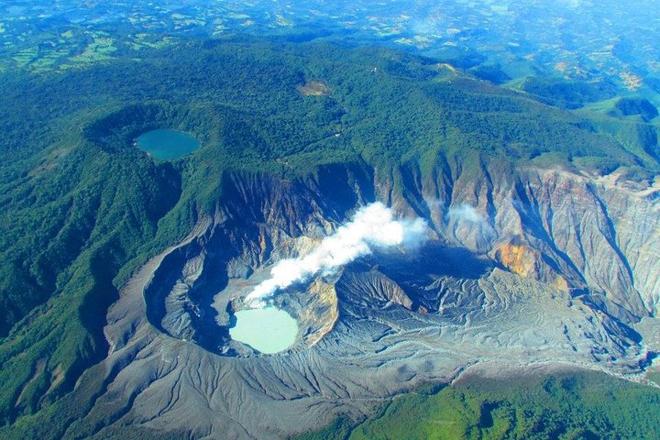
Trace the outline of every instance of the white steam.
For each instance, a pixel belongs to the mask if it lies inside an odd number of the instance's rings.
[[[373,248],[381,248],[404,245],[415,245],[424,240],[428,228],[426,222],[420,218],[413,220],[395,220],[392,210],[378,201],[359,209],[351,221],[339,227],[334,234],[324,238],[318,246],[308,254],[301,257],[281,260],[271,269],[271,277],[258,285],[246,296],[246,302],[256,306],[262,306],[264,300],[280,290],[320,273],[325,275],[330,274],[357,258],[371,253]]]
[[[449,220],[458,221],[466,221],[472,223],[481,223],[486,221],[479,212],[475,208],[470,205],[466,204],[460,204],[455,207],[451,207],[448,212],[447,216]]]

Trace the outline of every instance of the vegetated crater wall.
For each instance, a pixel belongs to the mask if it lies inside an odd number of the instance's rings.
[[[145,103],[129,105],[118,109],[96,120],[84,128],[84,138],[98,145],[107,151],[114,152],[134,147],[135,140],[143,133],[160,128],[169,128],[191,133],[203,145],[219,137],[219,124],[231,117],[229,112],[220,106],[200,106],[171,103],[164,101],[149,101]]]

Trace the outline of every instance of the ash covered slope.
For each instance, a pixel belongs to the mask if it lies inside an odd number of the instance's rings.
[[[600,182],[562,171],[529,169],[513,176],[507,172],[492,182],[497,191],[489,189],[486,166],[468,180],[450,166],[455,174],[442,176],[452,181],[444,209],[434,188],[438,180],[421,177],[419,205],[428,207],[437,238],[415,252],[378,254],[350,265],[335,277],[315,279],[305,286],[275,296],[276,303],[299,319],[304,329],[291,351],[266,357],[226,337],[228,304],[239,304],[269,262],[304,251],[312,240],[326,234],[343,217],[330,207],[337,199],[319,196],[319,186],[349,190],[345,180],[355,181],[355,203],[361,203],[390,190],[388,181],[370,180],[370,168],[333,168],[334,179],[321,183],[314,177],[288,182],[257,175],[225,174],[226,191],[232,195],[219,204],[216,216],[201,223],[189,238],[148,263],[124,289],[119,302],[110,309],[105,332],[111,347],[108,358],[85,374],[80,391],[98,396],[86,413],[65,432],[65,437],[94,433],[99,439],[128,426],[185,433],[195,437],[283,437],[312,429],[338,416],[363,417],[383,398],[430,381],[448,381],[476,365],[492,374],[503,369],[558,364],[609,370],[620,374],[637,373],[647,365],[648,348],[634,329],[638,319],[655,313],[654,287],[645,285],[647,271],[658,271],[657,259],[648,258],[658,237],[657,217],[644,212],[658,207],[647,199],[651,189],[627,188],[624,183]],[[644,215],[656,224],[634,235],[640,243],[624,249],[609,233],[626,237],[629,217],[606,218],[619,227],[603,228],[603,209],[613,212],[639,205],[642,210],[628,215]],[[395,195],[390,201],[402,213],[413,210],[411,201]],[[560,200],[574,200],[564,207],[546,193],[558,186],[567,191]],[[457,207],[474,207],[469,221],[452,215]],[[591,273],[587,268],[597,264],[609,267],[607,276]],[[635,266],[641,278],[626,278],[626,266]],[[551,220],[539,220],[549,210],[556,212]],[[576,216],[581,218],[578,234],[572,222]]]
[[[3,343],[3,375],[25,378],[12,381],[2,403],[6,435],[54,437],[105,436],[128,429],[217,437],[284,436],[313,428],[339,414],[360,417],[382,399],[430,380],[448,381],[473,364],[565,362],[633,374],[646,366],[652,346],[635,329],[640,319],[654,322],[658,298],[658,185],[649,178],[657,168],[657,148],[623,146],[582,117],[547,107],[520,95],[465,78],[431,61],[387,51],[349,50],[327,45],[277,45],[242,41],[196,45],[154,55],[141,65],[127,64],[93,72],[96,78],[74,73],[38,89],[64,109],[96,96],[78,116],[84,127],[78,149],[106,154],[128,167],[136,159],[181,176],[180,200],[160,221],[156,232],[144,234],[140,249],[118,244],[114,254],[123,267],[114,282],[122,290],[118,301],[108,309],[103,335],[85,335],[98,343],[92,356],[64,365],[43,346],[21,353],[16,342],[37,339],[42,323],[84,317],[86,308],[56,316],[73,292],[62,289],[48,301],[60,308],[34,309]],[[291,352],[265,357],[228,338],[227,327],[241,300],[278,259],[303,253],[348,218],[355,208],[375,200],[386,202],[401,216],[421,216],[433,227],[434,237],[418,254],[388,253],[354,262],[334,277],[317,279],[276,296],[277,303],[299,320],[303,330]],[[175,165],[152,163],[131,149],[134,135],[158,125],[192,131],[204,145],[195,155]],[[75,294],[93,303],[103,294],[96,290]],[[122,275],[140,263],[144,265],[127,283]],[[75,345],[61,346],[74,359],[80,359]],[[99,90],[99,75],[105,75],[107,90]],[[42,179],[62,177],[57,167]],[[77,95],[61,97],[75,85]],[[93,277],[84,266],[77,275]]]

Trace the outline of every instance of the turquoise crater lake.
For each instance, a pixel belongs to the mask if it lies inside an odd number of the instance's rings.
[[[283,351],[293,345],[296,339],[298,332],[298,326],[296,320],[283,310],[273,307],[265,307],[267,308],[251,309],[242,310],[235,313],[236,325],[230,328],[229,332],[232,339],[236,340],[248,345],[262,353],[271,354]]]
[[[142,134],[137,138],[136,143],[137,147],[146,152],[157,159],[164,160],[170,160],[177,159],[186,155],[199,148],[200,144],[197,139],[187,133],[181,131],[169,129],[157,129]]]

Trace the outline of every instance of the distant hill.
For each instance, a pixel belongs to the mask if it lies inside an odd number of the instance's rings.
[[[613,84],[604,81],[590,82],[534,77],[529,77],[523,81],[521,88],[526,92],[536,96],[543,102],[563,108],[574,109],[581,107],[588,103],[602,100],[614,97],[617,93],[617,87]]]
[[[646,99],[640,98],[621,98],[615,103],[614,108],[608,113],[613,116],[624,116],[639,115],[646,123],[658,116],[658,110],[651,102]]]

